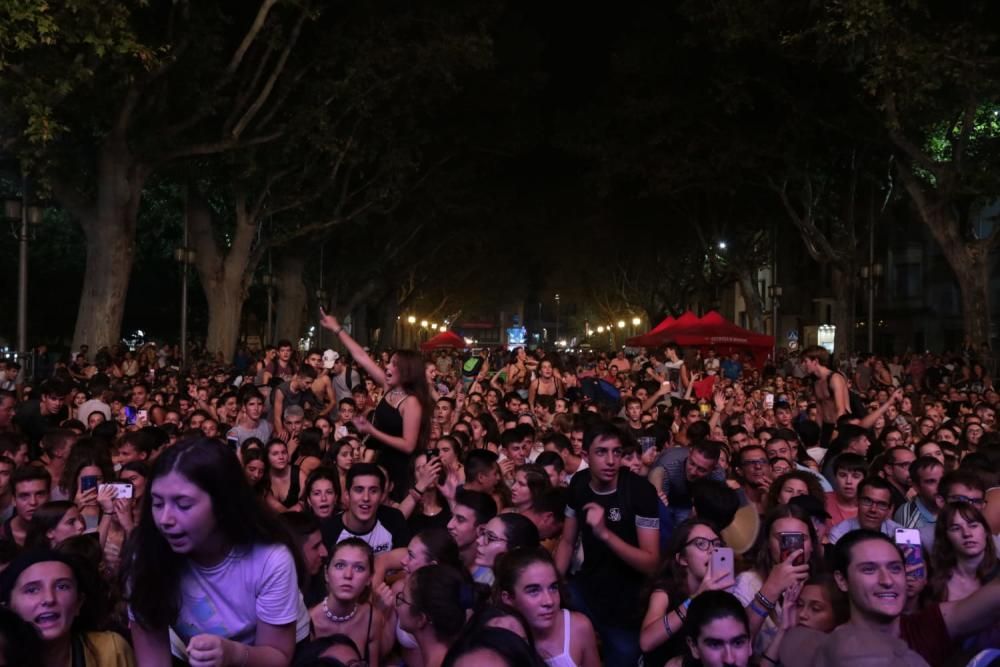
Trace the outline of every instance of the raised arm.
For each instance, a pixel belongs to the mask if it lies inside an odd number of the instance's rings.
[[[346,348],[352,357],[378,385],[385,387],[385,378],[383,370],[377,364],[364,350],[341,326],[335,317],[326,313],[321,306],[320,311],[320,325],[332,332]]]
[[[996,623],[1000,615],[1000,579],[995,578],[992,582],[984,586],[968,597],[954,602],[944,602],[940,604],[940,610],[949,634],[952,638],[957,638],[974,633]]]
[[[903,394],[902,389],[896,389],[887,401],[881,405],[875,411],[871,412],[861,419],[858,425],[866,429],[870,429],[880,417],[884,415],[890,406],[897,402],[902,400]]]

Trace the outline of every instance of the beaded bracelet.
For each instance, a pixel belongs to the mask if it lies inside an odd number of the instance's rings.
[[[673,633],[669,626],[668,619],[669,612],[663,615],[662,621],[668,642],[671,637],[672,637]]]

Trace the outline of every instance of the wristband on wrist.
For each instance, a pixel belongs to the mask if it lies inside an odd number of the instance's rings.
[[[682,623],[686,623],[686,614],[684,610],[683,605],[681,605],[674,610],[676,614]]]
[[[748,606],[748,609],[762,618],[767,618],[769,614],[765,609],[760,608],[754,599]]]
[[[343,331],[343,327],[339,327],[335,329],[331,329],[332,333],[336,334],[334,335],[338,335]]]
[[[673,633],[669,626],[668,619],[668,614],[664,614],[662,621],[665,632],[668,640],[672,637]]]
[[[776,607],[776,603],[769,600],[759,591],[755,594],[755,600],[760,603],[763,608],[769,611],[773,611]]]

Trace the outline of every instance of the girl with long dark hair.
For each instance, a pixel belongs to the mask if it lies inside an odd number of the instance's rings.
[[[303,572],[292,537],[274,514],[257,500],[234,453],[218,440],[202,439],[183,442],[166,449],[153,466],[139,524],[126,544],[124,590],[128,591],[132,634],[139,665],[165,667],[171,665],[171,653],[194,664],[288,665],[297,642],[308,638],[308,614],[298,588],[298,572]],[[170,630],[178,640],[171,645]]]
[[[356,417],[353,422],[359,433],[369,436],[367,446],[377,451],[377,462],[387,470],[392,484],[391,499],[398,503],[405,498],[412,484],[410,477],[410,460],[413,454],[426,448],[429,437],[432,406],[422,358],[419,353],[407,350],[399,350],[393,354],[384,371],[353,338],[345,332],[336,319],[321,309],[321,325],[331,331],[345,346],[352,357],[384,391],[382,398],[376,407],[371,423],[362,417]]]
[[[550,667],[596,667],[601,665],[594,628],[585,615],[562,607],[563,595],[562,582],[551,556],[544,549],[515,549],[503,555],[497,560],[495,593],[499,601],[516,609],[524,616],[534,638],[536,648]]]

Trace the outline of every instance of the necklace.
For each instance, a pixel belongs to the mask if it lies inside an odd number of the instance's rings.
[[[356,602],[354,607],[350,613],[343,616],[339,616],[335,615],[329,610],[327,598],[323,598],[323,611],[329,620],[335,623],[343,623],[349,621],[356,615],[358,609],[358,605]]]

